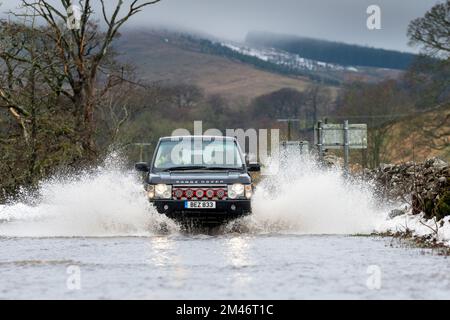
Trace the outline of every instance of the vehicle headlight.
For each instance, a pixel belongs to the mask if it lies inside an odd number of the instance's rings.
[[[236,199],[244,196],[245,189],[243,184],[235,183],[237,184],[229,185],[228,188],[228,197],[231,199]]]
[[[155,198],[164,199],[170,199],[172,196],[172,187],[171,185],[161,184],[156,184],[158,185],[154,186],[154,196]]]

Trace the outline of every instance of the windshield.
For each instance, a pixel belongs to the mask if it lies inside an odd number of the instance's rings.
[[[177,141],[167,140],[161,141],[155,157],[154,168],[157,171],[162,171],[170,169],[178,170],[201,169],[243,169],[244,163],[236,143],[234,140],[227,139],[201,138],[185,138]]]

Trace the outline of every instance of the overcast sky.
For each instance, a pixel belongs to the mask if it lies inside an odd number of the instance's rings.
[[[413,19],[421,16],[435,4],[442,1],[436,0],[271,0],[163,0],[159,3],[149,7],[133,18],[129,25],[134,26],[152,26],[161,24],[201,31],[216,36],[232,40],[243,40],[248,31],[252,30],[278,32],[372,46],[405,51],[416,51],[408,46],[406,34],[408,23]],[[366,26],[367,15],[366,10],[368,6],[373,4],[380,6],[382,29],[370,31]],[[0,0],[4,4],[2,9],[13,7],[20,0]],[[113,2],[117,0],[106,0]]]

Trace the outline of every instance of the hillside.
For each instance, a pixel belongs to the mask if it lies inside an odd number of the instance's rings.
[[[384,148],[384,152],[385,158],[391,162],[398,163],[406,161],[422,161],[428,158],[438,157],[450,163],[450,103],[435,110],[421,114],[412,115],[406,118],[389,125],[389,131]]]
[[[265,32],[250,32],[247,36],[246,43],[250,45],[280,49],[294,54],[298,54],[304,58],[334,64],[338,64],[344,66],[360,66],[380,68],[399,69],[407,69],[416,57],[414,54],[400,52],[389,50],[373,48],[336,42],[289,35],[276,34]]]
[[[243,62],[212,54],[202,52],[198,47],[183,36],[171,32],[153,31],[133,31],[129,30],[118,39],[114,49],[123,54],[122,59],[131,63],[137,67],[138,77],[146,81],[168,83],[186,83],[198,85],[208,94],[221,94],[228,97],[237,98],[242,98],[249,100],[255,97],[287,87],[302,91],[313,82],[308,77],[282,75],[278,73],[265,71]]]
[[[335,79],[341,83],[353,80],[362,80],[366,82],[378,82],[383,79],[397,77],[402,71],[391,69],[345,66],[303,58],[298,55],[275,49],[259,48],[212,39],[206,37],[160,30],[128,30],[116,44],[116,50],[123,53],[122,59],[137,66],[138,79],[165,84],[195,84],[204,91],[205,97],[212,94],[219,94],[233,101],[232,105],[238,108],[249,106],[254,98],[268,95],[285,88],[290,88],[303,91],[313,84],[319,83],[331,89],[330,106],[342,87],[328,83],[323,79]],[[382,161],[393,162],[408,161],[414,158],[419,161],[428,157],[437,156],[450,160],[450,148],[444,145],[445,139],[430,138],[430,132],[441,134],[448,129],[449,106],[439,110],[422,114],[415,114],[391,124],[385,141]],[[200,114],[212,124],[219,126],[241,119],[242,115],[231,113],[229,118],[218,118],[209,113],[204,104],[197,108],[191,108],[191,114],[184,114],[184,120],[194,118]],[[165,106],[161,111],[161,115],[166,115],[170,112],[175,115],[179,113],[170,106]],[[146,120],[147,128],[150,120]],[[176,128],[175,121],[171,124]]]
[[[374,83],[387,79],[395,79],[401,74],[401,70],[392,69],[368,67],[352,65],[344,65],[332,63],[306,58],[296,53],[291,53],[284,50],[270,47],[260,47],[227,42],[223,43],[217,43],[211,42],[202,47],[210,52],[228,57],[251,64],[259,68],[288,75],[305,76],[312,80],[325,84],[336,85],[351,81],[360,81]]]
[[[327,86],[336,94],[339,85],[347,81],[361,80],[367,82],[377,82],[389,78],[398,78],[400,70],[376,68],[345,66],[304,58],[296,54],[292,54],[282,50],[272,49],[253,48],[243,44],[233,43],[211,38],[205,35],[197,35],[157,29],[149,30],[127,30],[115,44],[115,49],[122,54],[122,60],[130,62],[137,67],[138,77],[147,81],[175,84],[184,83],[194,84],[202,88],[206,94],[221,94],[230,98],[243,98],[247,101],[259,96],[276,91],[283,88],[292,88],[303,92],[310,84],[317,83]]]

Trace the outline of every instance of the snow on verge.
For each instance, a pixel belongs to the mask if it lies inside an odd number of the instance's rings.
[[[409,231],[416,237],[421,237],[430,236],[438,242],[450,247],[450,216],[445,217],[441,221],[437,221],[434,219],[425,219],[423,214],[417,215],[413,215],[409,210],[409,212],[384,221],[378,225],[376,231],[380,233],[388,232],[397,233],[395,232],[405,233]]]

